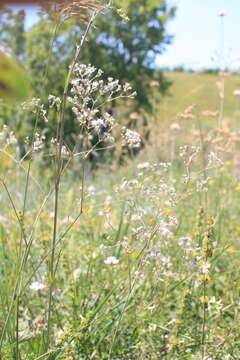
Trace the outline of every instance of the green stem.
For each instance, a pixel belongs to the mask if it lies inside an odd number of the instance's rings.
[[[203,288],[203,298],[204,296],[203,305],[203,316],[202,333],[202,337],[201,341],[202,349],[202,360],[204,360],[205,356],[205,348],[206,330],[206,302],[205,304],[206,298],[206,281],[204,281]]]
[[[63,162],[62,159],[62,151],[64,140],[64,134],[65,114],[68,91],[69,86],[74,67],[76,63],[86,39],[94,20],[97,13],[95,11],[90,19],[79,45],[77,46],[75,54],[69,69],[67,77],[65,83],[63,96],[57,132],[56,157],[55,189],[54,202],[54,217],[53,234],[51,250],[50,268],[49,271],[50,281],[48,301],[47,320],[47,330],[46,347],[46,351],[49,349],[52,326],[51,322],[52,318],[53,297],[52,295],[56,274],[55,274],[57,269],[54,267],[58,225],[59,196],[59,188],[61,179]],[[82,203],[81,208],[82,210]]]

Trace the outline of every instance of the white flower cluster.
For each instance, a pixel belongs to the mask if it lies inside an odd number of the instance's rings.
[[[3,125],[3,128],[1,132],[0,133],[0,142],[3,147],[4,148],[5,148],[10,145],[15,145],[17,144],[17,140],[13,132],[14,131],[11,131],[7,125]]]
[[[24,110],[28,110],[35,114],[39,114],[43,119],[46,122],[48,122],[47,113],[46,109],[44,108],[44,104],[41,104],[41,99],[39,98],[32,98],[32,99],[23,103],[22,102],[22,107]]]
[[[48,97],[49,104],[50,108],[56,107],[59,110],[61,103],[61,99],[58,97],[50,94]]]
[[[36,133],[34,138],[33,147],[33,151],[37,151],[41,149],[43,147],[44,143],[45,137],[44,135],[40,135],[39,133]]]
[[[168,252],[174,238],[174,234],[178,221],[173,212],[177,201],[177,195],[173,180],[169,180],[169,163],[153,163],[145,162],[137,166],[138,171],[137,177],[129,180],[124,179],[115,190],[126,204],[124,215],[125,223],[131,223],[131,228],[128,235],[122,239],[121,246],[127,253],[140,254],[144,244],[148,244],[144,254],[144,264],[147,266],[156,262],[156,275],[159,279],[165,276],[175,276],[174,272],[169,270],[173,267],[173,261]]]
[[[29,290],[36,291],[40,291],[46,289],[46,285],[44,285],[44,284],[37,281],[33,282],[32,282],[29,287],[31,289]]]
[[[180,147],[180,155],[183,159],[186,166],[190,166],[190,165],[193,161],[193,159],[197,156],[200,151],[200,147],[196,146],[192,146],[187,145]]]
[[[114,118],[108,112],[103,111],[103,107],[108,103],[121,98],[132,98],[136,95],[129,83],[122,85],[116,80],[110,77],[105,81],[102,79],[103,71],[94,67],[94,66],[82,64],[76,64],[73,71],[74,75],[74,78],[71,82],[72,87],[70,92],[70,96],[68,96],[68,101],[73,105],[72,110],[76,117],[80,126],[86,130],[90,134],[97,134],[99,141],[104,141],[113,142],[114,138],[110,135],[113,129],[117,124]]]
[[[139,134],[135,131],[128,129],[125,127],[123,127],[122,130],[122,136],[124,140],[124,141],[123,145],[127,145],[130,149],[135,148],[139,148],[141,145],[141,138]]]
[[[208,162],[207,167],[215,167],[222,166],[223,164],[222,160],[219,158],[218,157],[216,153],[212,152],[211,151],[208,155]]]

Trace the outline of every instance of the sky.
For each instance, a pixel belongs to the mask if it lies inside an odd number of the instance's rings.
[[[174,36],[173,42],[162,55],[160,55],[157,62],[159,66],[172,66],[183,65],[188,68],[205,68],[219,66],[227,66],[233,68],[240,68],[240,41],[239,37],[240,29],[240,0],[176,0],[170,2],[177,7],[176,17],[167,26],[168,32]],[[223,10],[227,14],[223,18],[217,15]]]
[[[182,65],[186,68],[198,69],[207,68],[222,67],[226,66],[232,69],[240,69],[240,42],[239,38],[240,28],[240,0],[168,0],[168,3],[177,6],[177,10],[175,18],[168,23],[167,30],[169,34],[173,35],[173,39],[172,44],[167,47],[164,53],[158,56],[157,61],[157,66],[162,67],[172,67]],[[31,26],[37,19],[36,8],[24,6],[27,10],[27,27]],[[223,18],[218,15],[223,9],[226,14]]]

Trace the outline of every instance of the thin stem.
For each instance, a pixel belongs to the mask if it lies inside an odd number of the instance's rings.
[[[203,316],[202,333],[202,337],[201,341],[202,349],[202,360],[206,359],[205,358],[205,348],[206,330],[206,302],[205,304],[206,298],[206,281],[204,281],[203,288]]]
[[[219,75],[223,77],[220,80],[220,87],[219,91],[220,95],[220,109],[219,113],[218,126],[220,130],[222,127],[223,118],[224,114],[224,107],[225,87],[225,80],[224,73],[223,73]],[[220,71],[223,72],[225,67],[224,54],[225,41],[224,36],[224,16],[221,16],[220,20],[221,22],[220,42]]]
[[[46,347],[46,351],[48,350],[50,343],[51,332],[52,326],[51,321],[52,315],[53,297],[52,293],[53,291],[53,287],[56,275],[56,269],[54,265],[55,261],[55,251],[57,238],[58,222],[59,198],[59,190],[61,178],[63,162],[62,159],[62,151],[64,140],[64,134],[65,114],[68,91],[71,77],[76,63],[82,49],[97,13],[98,12],[94,12],[90,19],[88,23],[85,31],[82,37],[79,45],[77,46],[76,51],[69,69],[67,77],[65,83],[63,96],[57,132],[56,157],[55,187],[54,202],[54,215],[53,234],[51,250],[51,255],[49,273],[50,279],[49,294],[48,299],[47,322],[47,330]]]
[[[80,213],[81,214],[83,213],[83,209],[84,195],[84,186],[85,180],[84,182],[85,178],[85,167],[86,159],[84,156],[83,160],[82,173],[82,178],[81,193],[81,198]]]
[[[22,256],[21,262],[20,263],[19,268],[14,286],[12,291],[12,295],[7,314],[2,331],[1,330],[0,345],[0,350],[1,350],[3,343],[6,331],[8,324],[13,308],[15,299],[17,298],[17,293],[19,289],[19,295],[21,292],[21,286],[23,272],[28,258],[33,241],[34,227],[34,225],[31,233],[27,242],[27,246]],[[37,220],[44,205],[48,198],[48,196],[52,193],[50,192],[46,197],[40,209],[39,213],[36,218],[35,223],[36,225]]]

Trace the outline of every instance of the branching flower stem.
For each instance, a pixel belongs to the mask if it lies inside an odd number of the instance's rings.
[[[52,295],[54,284],[56,268],[54,264],[55,262],[55,257],[57,236],[58,222],[59,198],[59,190],[62,172],[62,168],[63,164],[62,159],[62,154],[64,129],[65,117],[66,104],[69,86],[74,67],[77,61],[93,23],[99,11],[95,11],[92,15],[88,23],[85,31],[77,48],[71,64],[69,68],[68,74],[65,82],[64,91],[62,101],[62,105],[60,113],[57,133],[56,162],[55,179],[54,212],[53,236],[52,240],[50,261],[49,276],[50,283],[49,290],[48,302],[47,319],[47,330],[46,347],[46,351],[49,349],[52,327],[51,321],[52,315],[53,298]]]

